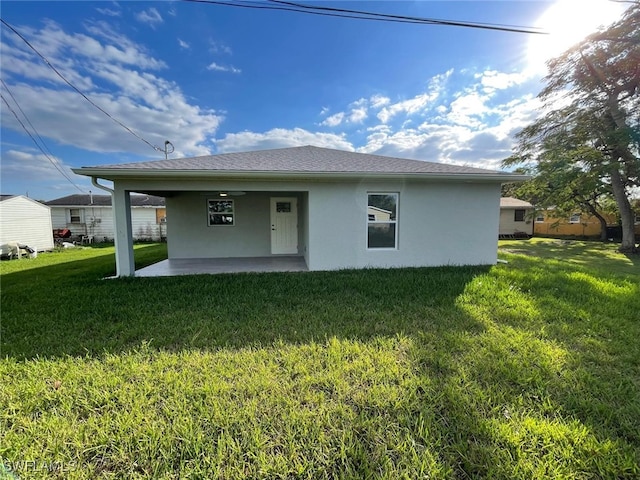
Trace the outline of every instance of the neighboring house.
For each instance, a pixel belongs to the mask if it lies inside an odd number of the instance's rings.
[[[388,221],[392,219],[392,211],[379,208],[370,205],[367,207],[368,221]]]
[[[114,221],[111,195],[75,194],[45,202],[51,209],[53,228],[57,229],[68,228],[74,237],[88,237],[96,241],[111,240],[115,238],[114,229]],[[159,240],[166,236],[166,214],[165,199],[159,196],[147,195],[131,195],[131,219],[132,237],[136,240]]]
[[[526,180],[527,176],[467,167],[304,146],[270,150],[79,168],[73,172],[90,177],[113,181],[116,230],[116,263],[118,276],[134,275],[132,239],[134,228],[128,216],[131,191],[166,196],[167,215],[171,220],[167,231],[168,259],[190,258],[262,257],[277,255],[294,255],[303,257],[309,270],[327,270],[348,268],[494,264],[497,259],[497,240],[500,188],[501,183]]]
[[[539,211],[535,214],[534,223],[534,231],[535,235],[550,236],[592,237],[596,238],[600,236],[601,230],[601,225],[598,219],[594,216],[579,212],[575,212],[567,217],[563,216],[559,217],[555,213],[553,208]],[[611,214],[602,214],[607,222],[607,230],[619,228],[617,218]],[[640,215],[635,214],[635,231],[636,235],[640,235]]]
[[[534,207],[528,202],[511,197],[501,197],[500,202],[499,238],[528,237],[534,235],[534,221],[533,223]]]
[[[50,207],[24,196],[0,195],[0,245],[12,242],[26,245],[38,251],[52,250],[54,246]]]

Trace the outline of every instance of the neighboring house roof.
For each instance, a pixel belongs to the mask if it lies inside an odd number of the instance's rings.
[[[342,176],[393,176],[446,177],[450,176],[510,181],[529,178],[526,176],[470,167],[352,152],[309,146],[257,151],[229,153],[188,158],[162,160],[79,168],[72,171],[83,175],[100,177],[109,179],[126,177],[132,175],[148,177],[153,176],[238,176]]]
[[[47,205],[46,204],[23,195],[0,195],[0,202],[9,200],[14,199],[19,200],[17,199],[22,199],[41,207],[47,207]]]
[[[101,195],[75,194],[56,199],[46,202],[46,205],[51,206],[77,207],[84,206],[112,206],[112,200],[111,195]],[[156,206],[165,207],[165,198],[153,195],[130,195],[131,207],[142,207],[147,206],[152,207]]]
[[[524,201],[511,197],[502,197],[500,200],[500,208],[534,208],[532,204],[528,202]]]
[[[367,208],[370,210],[373,210],[385,213],[392,213],[392,211],[388,210],[373,206],[369,205]]]

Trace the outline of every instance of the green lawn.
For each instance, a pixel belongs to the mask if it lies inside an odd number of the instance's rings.
[[[113,247],[90,248],[40,255],[35,259],[0,263],[2,326],[0,370],[0,464],[22,478],[152,478],[156,479],[325,478],[445,479],[640,478],[640,258],[617,254],[614,245],[546,240],[500,242],[500,257],[510,263],[496,266],[120,279],[102,280],[114,272]],[[138,266],[166,257],[165,245],[140,245],[134,250]]]

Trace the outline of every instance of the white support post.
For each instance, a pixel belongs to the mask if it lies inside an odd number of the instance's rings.
[[[133,252],[133,243],[131,217],[131,205],[129,192],[119,187],[115,181],[112,197],[115,232],[116,266],[116,277],[135,276],[135,268]]]

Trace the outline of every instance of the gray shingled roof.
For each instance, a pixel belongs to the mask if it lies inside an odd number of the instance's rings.
[[[112,195],[100,195],[74,194],[49,201],[44,204],[49,206],[111,206]],[[151,195],[130,195],[131,203],[131,207],[154,206],[165,206],[165,198]]]
[[[90,167],[75,170],[76,173],[87,174],[89,170],[106,170],[124,173],[131,170],[152,172],[164,171],[256,172],[313,173],[414,174],[451,174],[498,175],[503,174],[508,177],[508,173],[470,167],[352,152],[309,146],[246,152],[229,153],[188,158],[151,161]]]

